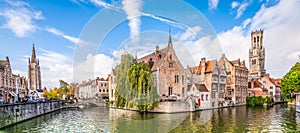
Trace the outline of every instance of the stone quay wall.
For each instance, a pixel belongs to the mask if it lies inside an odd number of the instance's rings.
[[[26,103],[10,104],[0,105],[0,129],[10,125],[30,119],[48,113],[61,109],[65,107],[64,101],[51,101],[47,102],[42,102]]]

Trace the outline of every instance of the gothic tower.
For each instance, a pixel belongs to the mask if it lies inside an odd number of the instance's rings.
[[[249,56],[250,74],[250,78],[254,78],[254,79],[262,77],[266,73],[265,66],[265,49],[263,45],[263,32],[264,31],[260,30],[251,33],[251,44],[252,44],[250,49],[249,50]]]
[[[40,60],[36,59],[35,48],[33,43],[32,52],[31,60],[29,57],[28,64],[29,62],[28,69],[28,74],[29,84],[29,88],[32,92],[33,91],[41,90],[41,74],[40,70],[39,61]]]

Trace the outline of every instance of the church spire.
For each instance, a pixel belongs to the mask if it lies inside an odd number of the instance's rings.
[[[169,36],[168,47],[171,46],[172,46],[171,31],[170,25],[169,27]]]
[[[32,50],[31,63],[36,63],[36,57],[34,44],[33,43]]]

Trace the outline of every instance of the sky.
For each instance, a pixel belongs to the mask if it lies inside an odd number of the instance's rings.
[[[264,30],[264,44],[266,51],[266,70],[272,77],[279,78],[285,75],[294,64],[299,61],[300,49],[300,28],[299,24],[300,20],[300,1],[274,0],[165,0],[125,0],[121,1],[113,0],[53,0],[49,1],[31,0],[1,0],[0,5],[0,60],[4,60],[5,56],[9,56],[13,73],[27,77],[28,59],[31,54],[32,45],[35,45],[37,57],[40,61],[42,77],[42,85],[50,89],[59,85],[60,79],[70,82],[79,82],[97,77],[106,77],[111,72],[111,68],[118,63],[121,55],[125,52],[140,57],[154,50],[157,44],[161,49],[167,45],[169,32],[171,34],[175,49],[184,66],[189,65],[198,65],[199,60],[204,57],[208,59],[218,59],[223,52],[229,60],[235,60],[239,58],[245,60],[247,67],[249,63],[248,55],[251,44],[251,32],[258,30]]]

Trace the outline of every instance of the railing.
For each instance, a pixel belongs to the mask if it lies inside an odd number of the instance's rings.
[[[64,107],[65,105],[65,101],[50,101],[46,102],[38,102],[26,103],[6,104],[1,104],[0,107],[0,129],[6,126],[19,122],[41,115],[60,109]]]

